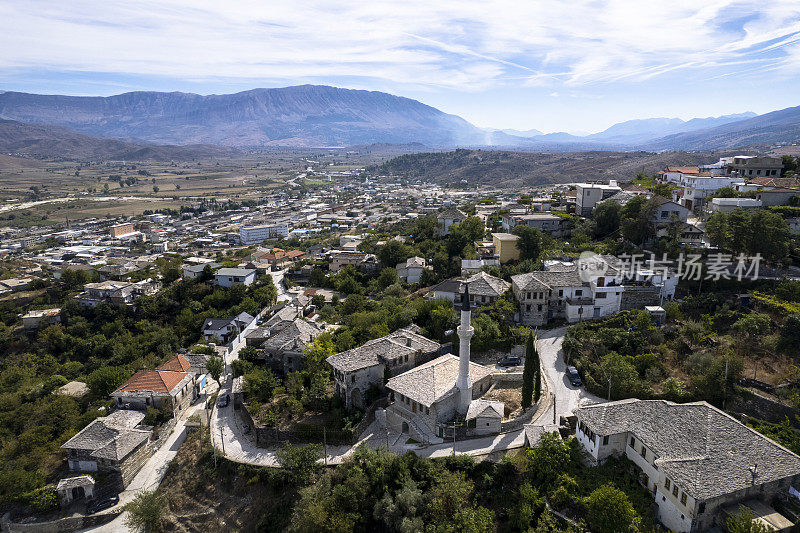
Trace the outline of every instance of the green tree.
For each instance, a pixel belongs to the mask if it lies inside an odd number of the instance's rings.
[[[125,510],[128,514],[126,520],[126,524],[131,530],[147,533],[155,532],[161,530],[161,521],[167,508],[167,502],[165,497],[157,491],[145,491],[139,493],[134,500],[125,505]]]
[[[621,218],[622,207],[618,202],[611,201],[601,203],[595,207],[592,213],[592,218],[594,222],[593,234],[595,238],[602,239],[607,237],[619,230]]]
[[[222,374],[224,370],[224,361],[219,357],[215,356],[211,356],[206,363],[206,368],[210,376],[216,381],[219,386],[221,386],[220,379]]]
[[[306,346],[302,355],[305,368],[312,373],[319,371],[327,371],[327,367],[326,358],[336,353],[336,346],[330,333],[325,332],[316,337],[312,343]]]
[[[385,245],[381,247],[377,254],[378,257],[383,265],[388,268],[395,268],[399,263],[403,262],[411,256],[411,251],[409,247],[399,241],[393,239],[388,241]]]
[[[542,232],[535,228],[530,227],[526,225],[518,225],[511,231],[520,238],[516,241],[516,245],[520,252],[520,259],[525,260],[534,260],[538,259],[542,245]]]
[[[535,383],[538,376],[538,355],[536,352],[534,334],[529,333],[526,345],[526,354],[522,379],[522,397],[521,404],[523,409],[526,409],[532,405],[534,390],[538,388]]]
[[[313,481],[316,474],[320,468],[318,461],[321,457],[322,448],[319,444],[296,445],[286,442],[283,447],[277,451],[277,456],[282,467],[289,471],[294,482],[299,485],[308,485]]]
[[[131,374],[125,367],[111,366],[103,366],[91,373],[87,379],[87,385],[92,393],[97,397],[105,398],[125,382]]]
[[[772,529],[761,523],[755,520],[754,512],[750,508],[740,505],[739,512],[736,516],[729,516],[726,521],[726,531],[729,533],[770,533]]]
[[[606,484],[596,489],[586,498],[587,516],[587,524],[591,531],[598,533],[619,533],[633,530],[638,526],[639,518],[626,494],[611,484]]]

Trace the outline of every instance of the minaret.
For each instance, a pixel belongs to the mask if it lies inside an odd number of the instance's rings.
[[[470,355],[470,340],[474,332],[470,324],[471,320],[470,301],[468,287],[469,286],[465,285],[465,290],[462,296],[461,323],[457,329],[459,340],[459,375],[456,385],[459,390],[458,414],[466,415],[468,409],[472,398],[472,385],[469,373]]]

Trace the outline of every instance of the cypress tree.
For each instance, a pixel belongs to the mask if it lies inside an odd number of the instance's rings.
[[[533,338],[533,334],[529,332],[526,349],[526,353],[522,381],[522,397],[521,402],[523,410],[531,406],[534,392],[534,383],[536,375],[536,358]]]

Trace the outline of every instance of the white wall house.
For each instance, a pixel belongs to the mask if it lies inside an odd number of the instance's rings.
[[[650,492],[658,509],[658,519],[668,529],[678,532],[706,531],[714,526],[724,525],[723,508],[756,499],[770,505],[773,498],[788,499],[790,487],[800,482],[800,457],[744,425],[706,402],[678,404],[661,400],[641,400],[631,399],[578,408],[574,413],[577,419],[575,436],[591,463],[600,464],[612,456],[625,456],[638,468],[642,485]]]
[[[230,287],[237,284],[248,286],[255,282],[256,276],[256,270],[252,269],[232,268],[221,268],[215,272],[214,276],[216,285],[223,287]]]

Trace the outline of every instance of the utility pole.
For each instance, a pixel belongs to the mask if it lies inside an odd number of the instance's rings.
[[[386,442],[387,452],[389,449],[389,436],[388,425],[385,429]]]
[[[456,422],[454,422],[452,427],[453,429],[453,450],[452,455],[455,456],[456,454]]]
[[[609,377],[608,380],[608,397],[607,401],[610,402],[611,400],[611,377]]]
[[[553,423],[557,425],[557,398],[554,390],[553,395]]]
[[[224,430],[222,426],[220,426],[220,431],[222,447],[223,455],[227,454],[226,453],[225,451],[224,440]]]
[[[324,465],[327,466],[327,458],[328,454],[327,453],[326,432],[326,428],[327,427],[323,426],[323,439],[324,459]]]

